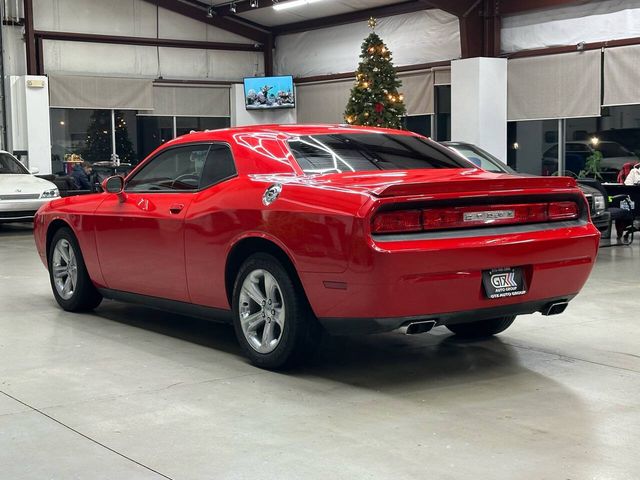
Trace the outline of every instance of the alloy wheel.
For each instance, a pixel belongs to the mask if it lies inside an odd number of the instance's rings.
[[[257,269],[250,272],[245,278],[240,291],[239,302],[239,312],[241,328],[248,343],[257,353],[267,354],[275,350],[283,336],[286,312],[283,296],[279,284],[273,275],[264,269]]]
[[[76,289],[78,278],[78,271],[76,255],[73,248],[67,239],[61,237],[55,245],[52,258],[52,264],[54,284],[57,292],[60,297],[65,300],[69,300],[74,294]]]

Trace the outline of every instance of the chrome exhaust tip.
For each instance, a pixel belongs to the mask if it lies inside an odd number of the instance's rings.
[[[568,305],[568,302],[556,302],[549,304],[545,307],[541,313],[546,316],[561,314],[563,312],[564,312]]]
[[[407,335],[414,335],[429,332],[436,324],[436,320],[427,320],[421,321],[411,322],[399,328],[400,333]]]

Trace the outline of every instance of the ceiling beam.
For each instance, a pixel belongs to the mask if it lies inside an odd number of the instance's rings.
[[[273,31],[275,35],[281,35],[330,27],[358,22],[369,19],[370,17],[381,18],[424,10],[433,8],[421,0],[411,0],[380,7],[377,7],[324,17],[293,23],[272,27]]]
[[[125,36],[104,35],[80,33],[52,31],[43,31],[35,30],[34,34],[36,38],[47,40],[67,41],[93,43],[145,46],[213,50],[240,51],[263,51],[265,47],[251,43],[239,43],[196,41],[175,39],[153,38]]]
[[[265,45],[269,40],[268,33],[251,26],[220,15],[215,15],[212,17],[208,17],[206,8],[201,8],[191,2],[186,2],[179,0],[143,0],[145,1],[187,17],[206,23],[213,26],[250,39]]]
[[[543,9],[555,8],[575,4],[584,3],[584,1],[578,0],[502,0],[500,3],[500,13],[506,15],[529,11]]]

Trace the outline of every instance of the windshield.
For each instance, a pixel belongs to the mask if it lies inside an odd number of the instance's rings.
[[[7,153],[0,153],[0,174],[29,174],[28,170],[18,161],[11,155]]]
[[[427,141],[419,137],[405,135],[368,133],[336,134],[303,136],[288,140],[289,147],[300,167],[306,173],[334,173],[379,170],[402,170],[448,168],[469,168],[469,166],[431,146]]]
[[[495,157],[487,152],[478,148],[465,145],[450,145],[450,148],[467,159],[476,166],[493,173],[515,173],[512,169]]]
[[[601,152],[604,158],[621,157],[633,156],[633,154],[621,145],[617,143],[613,142],[601,142],[594,148]]]

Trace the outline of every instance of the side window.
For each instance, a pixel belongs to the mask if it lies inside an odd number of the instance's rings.
[[[131,179],[127,183],[125,190],[130,192],[173,191],[193,191],[198,190],[202,174],[210,145],[192,145],[174,148],[161,153],[150,161],[146,166]]]
[[[200,189],[206,188],[228,178],[235,176],[237,172],[231,150],[228,145],[218,144],[213,144],[210,149],[203,169],[200,181]]]

